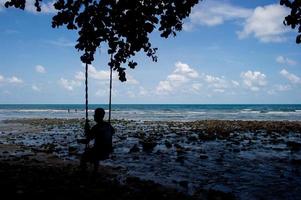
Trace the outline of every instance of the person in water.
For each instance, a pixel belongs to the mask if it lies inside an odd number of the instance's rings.
[[[97,108],[96,110],[95,108],[94,119],[97,125],[93,126],[90,130],[90,128],[89,124],[86,124],[85,128],[85,132],[87,137],[88,138],[81,142],[87,144],[94,139],[94,144],[92,148],[86,148],[86,149],[81,158],[80,163],[81,169],[84,170],[86,169],[87,162],[90,162],[94,164],[94,172],[96,172],[98,168],[99,161],[102,160],[108,159],[113,150],[112,143],[112,136],[115,132],[115,130],[111,125],[110,123],[104,121],[105,112],[103,108]]]

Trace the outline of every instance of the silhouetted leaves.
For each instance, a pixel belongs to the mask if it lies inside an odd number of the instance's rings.
[[[118,71],[120,81],[126,81],[125,72],[125,68],[121,65],[126,64],[131,68],[135,68],[138,64],[133,61],[129,61],[138,51],[144,51],[148,57],[151,57],[153,61],[157,61],[156,52],[158,48],[153,48],[148,35],[158,27],[161,37],[167,38],[171,35],[176,36],[176,32],[182,30],[182,23],[183,19],[189,16],[192,7],[199,2],[196,0],[56,0],[54,7],[58,11],[52,20],[52,27],[55,28],[62,26],[66,26],[70,30],[78,30],[78,38],[75,48],[82,52],[81,61],[89,64],[93,61],[96,50],[103,43],[107,43],[109,48],[107,53],[113,55],[108,65]],[[25,8],[25,0],[11,0],[5,3],[5,7],[13,6],[21,9]],[[37,11],[41,11],[40,4],[41,0],[36,0],[35,4]]]
[[[290,8],[291,12],[288,16],[285,17],[284,24],[288,26],[291,26],[292,29],[295,29],[297,26],[299,35],[296,38],[296,43],[299,44],[301,43],[301,0],[281,0],[280,3],[280,4]]]

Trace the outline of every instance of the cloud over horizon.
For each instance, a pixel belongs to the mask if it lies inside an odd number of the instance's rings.
[[[297,63],[297,62],[293,60],[283,56],[279,56],[276,58],[276,62],[280,64],[291,65],[296,65]]]
[[[280,72],[280,74],[292,83],[295,84],[300,84],[301,82],[301,78],[298,76],[294,74],[289,72],[285,69],[282,69]]]
[[[258,71],[254,71],[248,70],[247,72],[243,72],[241,73],[241,77],[245,86],[252,91],[258,91],[267,84],[266,75]]]
[[[190,67],[189,65],[181,62],[177,62],[176,64],[175,62],[175,68],[173,72],[169,75],[167,76],[166,80],[160,81],[157,87],[156,88],[156,94],[169,94],[173,92],[186,83],[189,82],[194,79],[198,78],[199,76],[198,72]]]

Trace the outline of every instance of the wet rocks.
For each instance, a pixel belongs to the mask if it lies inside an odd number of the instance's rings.
[[[69,155],[76,155],[78,151],[78,149],[74,146],[69,146],[68,151]]]
[[[172,147],[172,143],[167,140],[166,139],[164,143],[165,145],[168,149]]]
[[[136,143],[129,151],[129,153],[135,153],[140,151],[140,149]]]
[[[179,185],[184,188],[188,188],[188,181],[181,181],[180,180]]]
[[[234,200],[236,199],[234,195],[230,192],[226,192],[218,190],[210,189],[208,192],[208,199],[217,200],[221,199]]]
[[[147,152],[151,152],[154,148],[155,146],[156,148],[157,143],[158,142],[156,142],[152,139],[150,138],[146,138],[148,139],[141,140],[140,143],[142,144],[143,150],[143,151]]]
[[[202,133],[198,135],[199,139],[203,141],[211,141],[216,139],[216,135],[214,133],[210,132],[211,133]]]
[[[53,153],[55,150],[56,144],[48,143],[44,144],[43,143],[40,147],[42,152],[49,153]]]
[[[301,164],[301,159],[292,159],[291,162],[291,164],[300,166]]]
[[[189,140],[187,141],[193,142],[198,141],[198,135],[196,134],[191,134],[193,135],[189,135],[187,139]]]
[[[175,160],[175,161],[180,163],[184,163],[184,162],[186,158],[184,155],[178,155],[176,159]]]
[[[180,155],[186,153],[186,149],[180,145],[178,144],[173,145],[175,146],[177,154]]]
[[[246,172],[241,184],[249,184],[250,189],[244,189],[246,193],[253,190],[256,184],[270,184],[265,179],[264,182],[255,176],[263,177],[269,168],[274,165],[285,172],[288,165],[294,169],[299,170],[301,163],[299,153],[301,142],[301,133],[295,132],[300,126],[301,122],[287,122],[231,121],[208,120],[192,122],[145,122],[121,121],[112,122],[117,131],[113,139],[115,151],[111,158],[113,163],[117,161],[126,168],[136,172],[142,178],[156,176],[156,181],[163,183],[173,180],[178,180],[171,184],[182,190],[188,187],[193,191],[199,186],[203,188],[209,185],[210,191],[206,190],[204,198],[218,196],[220,200],[227,197],[225,193],[230,192],[220,187],[211,187],[218,182],[226,186],[236,184],[238,180],[227,177],[233,177],[233,171],[240,173],[241,169]],[[78,125],[56,122],[48,120],[41,123],[45,123],[45,131],[34,135],[29,131],[19,137],[13,132],[3,142],[18,144],[28,138],[35,143],[29,149],[33,147],[43,151],[48,149],[50,153],[53,149],[61,158],[76,157],[76,147],[79,153],[85,147],[74,143],[76,136],[83,133]],[[295,182],[300,183],[290,174],[277,173],[276,180],[285,182],[291,178]],[[267,166],[267,170],[262,168],[254,173],[254,167],[258,165],[263,167]],[[39,146],[43,143],[55,143],[56,147],[50,145]],[[184,181],[180,183],[179,180],[188,180],[189,183]],[[268,173],[274,178],[276,174]],[[51,128],[51,132],[47,131],[47,127]],[[138,179],[131,182],[140,182]],[[155,152],[153,153],[142,153],[144,152]],[[245,181],[252,182],[251,185]],[[60,127],[55,124],[60,123]],[[5,135],[0,135],[3,139]],[[70,144],[75,146],[70,148]],[[1,154],[7,157],[7,154]]]
[[[199,157],[201,159],[208,159],[208,155],[204,154],[200,154]]]
[[[301,150],[301,143],[300,143],[293,141],[288,141],[287,143],[287,147],[292,151],[297,151]]]

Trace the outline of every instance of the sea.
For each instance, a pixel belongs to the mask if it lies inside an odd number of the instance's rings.
[[[301,104],[113,104],[111,113],[112,119],[117,119],[141,121],[189,121],[214,119],[221,120],[275,120],[280,121],[284,120],[293,121],[301,121]],[[85,105],[81,104],[0,104],[0,120],[24,118],[85,118]],[[108,104],[89,104],[89,118],[93,119],[93,112],[95,108],[101,107],[106,110],[106,118],[108,118]]]

